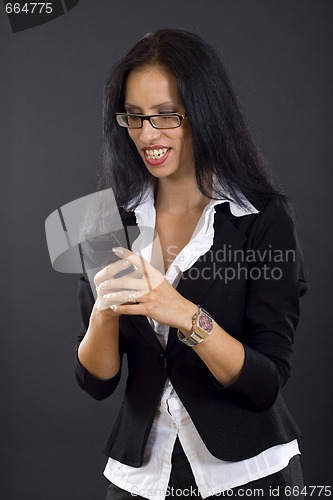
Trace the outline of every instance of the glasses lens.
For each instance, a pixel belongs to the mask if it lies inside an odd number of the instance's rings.
[[[118,115],[116,116],[118,124],[123,127],[130,128],[140,128],[141,126],[141,118],[137,116],[129,115],[125,114],[123,115]]]
[[[175,128],[179,127],[180,123],[180,118],[176,115],[158,115],[151,117],[151,121],[155,127],[160,128]]]

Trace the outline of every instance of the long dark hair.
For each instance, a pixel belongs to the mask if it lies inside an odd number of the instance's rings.
[[[168,29],[160,29],[143,37],[111,71],[105,86],[104,97],[104,120],[103,165],[99,176],[98,189],[113,188],[118,205],[135,207],[139,204],[148,186],[155,188],[157,180],[148,172],[134,144],[128,135],[127,130],[118,126],[114,117],[114,113],[124,111],[124,91],[127,77],[132,70],[150,64],[165,68],[176,77],[180,96],[190,122],[192,131],[197,184],[202,193],[212,199],[228,194],[242,205],[239,190],[253,203],[270,197],[274,194],[280,194],[274,186],[265,168],[260,154],[251,137],[227,73],[214,49],[197,35],[182,30]],[[222,188],[220,191],[212,190],[212,174],[216,175]]]

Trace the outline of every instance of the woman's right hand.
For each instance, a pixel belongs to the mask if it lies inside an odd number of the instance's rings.
[[[96,288],[97,298],[94,305],[93,312],[97,312],[99,313],[102,311],[110,317],[117,317],[121,315],[116,308],[110,307],[110,300],[107,300],[105,296],[111,292],[118,291],[122,289],[121,277],[115,279],[115,276],[123,271],[133,269],[131,272],[126,271],[126,278],[132,278],[133,290],[137,290],[139,287],[139,282],[142,278],[142,274],[137,270],[136,266],[134,266],[127,260],[119,259],[119,260],[105,267],[95,275],[94,280],[93,279]],[[115,288],[115,281],[117,285]],[[118,306],[118,303],[114,304]]]

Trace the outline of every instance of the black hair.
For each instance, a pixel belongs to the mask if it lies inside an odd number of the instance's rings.
[[[257,201],[266,199],[275,194],[282,194],[274,187],[257,147],[252,139],[227,73],[219,57],[213,48],[198,36],[185,30],[167,29],[160,29],[144,36],[111,71],[105,86],[104,95],[104,114],[103,165],[99,176],[98,189],[113,188],[118,205],[135,207],[139,204],[148,186],[155,189],[157,180],[148,171],[133,142],[129,137],[127,130],[117,125],[113,114],[124,111],[124,91],[127,77],[132,70],[151,64],[165,69],[175,76],[180,96],[190,122],[192,133],[197,184],[202,193],[213,199],[227,194],[242,205],[239,190],[255,205]],[[212,189],[212,173],[218,178],[222,192]]]

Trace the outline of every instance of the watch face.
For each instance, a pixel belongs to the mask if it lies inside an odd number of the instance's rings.
[[[198,326],[205,331],[205,332],[210,333],[213,327],[213,321],[211,317],[204,313],[201,313],[198,319]]]

